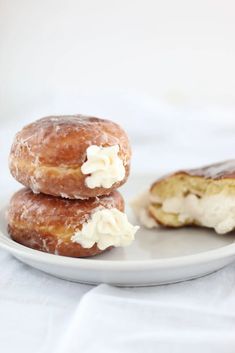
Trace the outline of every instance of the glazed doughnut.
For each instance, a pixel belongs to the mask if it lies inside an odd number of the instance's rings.
[[[124,212],[124,200],[119,192],[115,191],[108,196],[104,196],[86,200],[71,200],[59,198],[43,194],[35,194],[29,189],[24,188],[14,194],[10,202],[8,213],[8,231],[13,240],[28,247],[45,252],[61,255],[75,257],[83,257],[92,256],[98,254],[112,246],[125,246],[130,244],[134,238],[134,234],[137,229],[129,223]]]
[[[179,171],[157,180],[150,188],[147,210],[150,216],[155,222],[164,226],[173,227],[180,227],[194,225],[212,228],[219,234],[225,234],[235,229],[235,160],[230,160],[201,168]]]
[[[128,138],[125,132],[115,123],[107,120],[79,115],[72,116],[52,116],[41,119],[25,127],[16,135],[10,152],[9,163],[10,170],[14,178],[25,186],[30,188],[33,192],[37,193],[41,192],[47,194],[67,198],[84,199],[103,195],[107,195],[114,190],[124,184],[129,174],[131,150]]]

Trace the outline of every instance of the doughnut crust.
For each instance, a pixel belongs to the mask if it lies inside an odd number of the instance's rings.
[[[40,119],[35,122],[24,127],[21,131],[16,134],[11,150],[9,160],[9,166],[11,173],[15,179],[36,193],[40,192],[51,195],[67,198],[84,199],[103,195],[107,195],[114,190],[124,184],[129,174],[131,153],[131,149],[127,135],[116,123],[102,119],[80,115],[75,115],[71,116],[51,116]],[[87,148],[93,145],[104,147],[108,147],[118,145],[119,149],[118,155],[123,163],[125,174],[124,178],[120,181],[116,182],[109,188],[100,187],[90,188],[86,185],[86,175],[82,174],[81,167],[87,159]]]
[[[161,225],[172,227],[180,227],[188,225],[196,225],[203,226],[215,229],[217,233],[225,233],[229,232],[235,228],[235,160],[232,160],[215,164],[200,168],[176,172],[158,180],[151,186],[150,193],[150,200],[148,210],[151,216]]]
[[[124,201],[120,193],[115,191],[108,196],[103,196],[99,198],[94,198],[87,200],[72,200],[64,199],[42,194],[35,194],[29,189],[23,188],[14,194],[11,199],[8,214],[8,231],[13,240],[28,247],[45,252],[60,255],[74,257],[86,257],[95,255],[104,252],[98,248],[96,244],[90,248],[83,248],[79,243],[71,242],[71,237],[76,231],[81,229],[84,222],[88,220],[92,212],[99,207],[108,208],[116,208],[122,212],[124,211]]]

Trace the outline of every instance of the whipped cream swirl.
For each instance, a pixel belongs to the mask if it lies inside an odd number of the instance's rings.
[[[92,189],[98,187],[110,188],[115,183],[121,181],[125,178],[125,168],[122,159],[118,156],[119,150],[119,145],[116,145],[108,147],[103,147],[92,145],[87,148],[87,160],[81,167],[81,172],[85,175],[89,174],[89,176],[85,179],[87,187]]]
[[[131,244],[134,239],[135,234],[139,227],[131,225],[128,220],[126,214],[122,212],[115,208],[108,209],[104,208],[105,209],[98,209],[92,214],[90,219],[85,223],[83,224],[82,229],[77,231],[71,238],[72,241],[78,243],[85,248],[91,248],[96,242],[99,249],[103,250],[110,246],[116,246],[114,247],[123,246],[127,246]]]

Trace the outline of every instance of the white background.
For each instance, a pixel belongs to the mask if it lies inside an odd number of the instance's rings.
[[[100,96],[104,96],[108,102],[110,96],[119,103],[118,96],[143,96],[178,104],[195,102],[218,103],[230,105],[235,103],[235,25],[234,16],[235,6],[233,0],[200,0],[196,1],[180,0],[144,0],[39,0],[0,0],[0,39],[1,119],[29,117],[33,118],[43,114],[82,111],[89,113],[116,114],[106,107],[104,98],[100,100]]]

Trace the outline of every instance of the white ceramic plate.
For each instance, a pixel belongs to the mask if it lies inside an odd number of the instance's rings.
[[[102,283],[108,283],[123,286],[143,286],[160,284],[181,281],[205,275],[221,268],[235,260],[235,232],[228,235],[218,235],[212,231],[204,229],[194,228],[189,228],[174,230],[166,230],[162,229],[148,230],[141,228],[137,235],[136,240],[131,246],[124,248],[116,248],[101,255],[92,258],[84,259],[71,258],[48,254],[25,247],[15,242],[9,238],[6,228],[5,210],[0,211],[0,246],[7,250],[14,256],[23,262],[38,269],[58,277],[72,281],[95,284]],[[153,178],[149,176],[132,177],[122,191],[127,200],[147,186]],[[126,209],[132,222],[137,223],[130,210]]]

